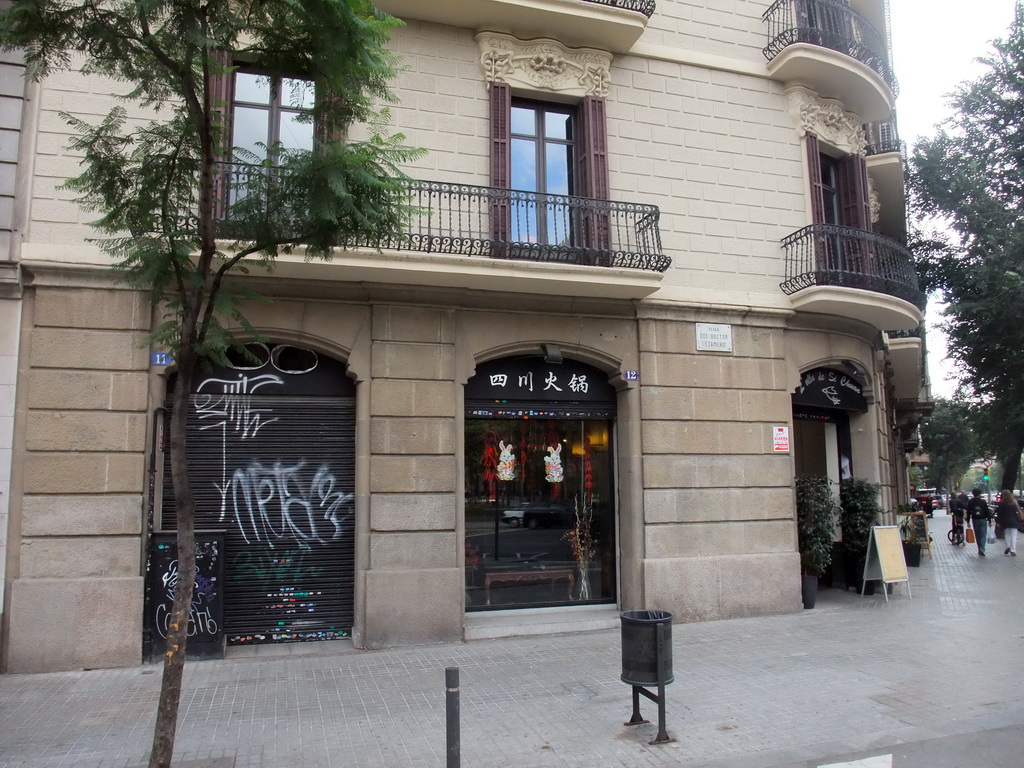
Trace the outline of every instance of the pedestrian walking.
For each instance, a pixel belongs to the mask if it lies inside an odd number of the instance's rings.
[[[955,494],[951,494],[948,503],[948,512],[952,519],[951,532],[949,536],[951,542],[956,546],[965,546],[964,533],[964,522],[967,505],[967,498],[964,493],[959,496]]]
[[[1017,556],[1017,536],[1021,523],[1021,511],[1011,490],[1002,490],[1001,497],[995,509],[995,518],[997,526],[1003,533],[1006,545],[1004,555]]]
[[[992,518],[992,512],[987,503],[981,496],[980,488],[973,488],[972,496],[967,505],[967,518],[972,524],[980,557],[986,557],[986,546],[989,522]]]

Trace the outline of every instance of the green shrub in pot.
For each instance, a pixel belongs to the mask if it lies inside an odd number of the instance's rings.
[[[798,545],[801,561],[802,574],[810,576],[821,576],[831,563],[835,523],[835,498],[828,478],[817,476],[800,476],[795,479],[798,534]]]

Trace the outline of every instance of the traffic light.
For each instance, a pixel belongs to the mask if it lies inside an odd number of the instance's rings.
[[[984,481],[988,482],[989,480],[989,475],[987,471],[986,472],[983,476]]]

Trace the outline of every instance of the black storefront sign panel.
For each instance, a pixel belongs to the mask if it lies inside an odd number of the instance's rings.
[[[475,375],[468,381],[465,390],[467,416],[483,418],[518,419],[614,418],[616,410],[616,393],[606,374],[587,364],[571,360],[553,364],[540,357],[501,358],[480,364]]]
[[[223,658],[225,637],[223,631],[224,531],[195,531],[195,551],[196,561],[194,591],[189,616],[186,649],[188,659]],[[148,657],[154,661],[164,653],[175,590],[181,577],[175,533],[154,533],[151,538],[149,580],[151,642]]]
[[[606,375],[594,367],[577,361],[567,360],[561,363],[550,363],[540,357],[506,358],[480,364],[475,375],[467,382],[465,394],[467,400],[569,402],[615,402],[615,392]]]
[[[862,412],[867,412],[867,402],[860,384],[848,374],[838,370],[827,368],[817,368],[804,373],[801,378],[801,383],[792,396],[792,401],[795,406]]]

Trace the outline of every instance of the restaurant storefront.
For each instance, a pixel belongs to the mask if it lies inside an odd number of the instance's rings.
[[[500,359],[480,365],[466,387],[465,468],[465,558],[467,611],[606,603],[614,603],[617,594],[615,494],[612,469],[616,395],[604,372],[578,361],[551,362],[538,356]]]

